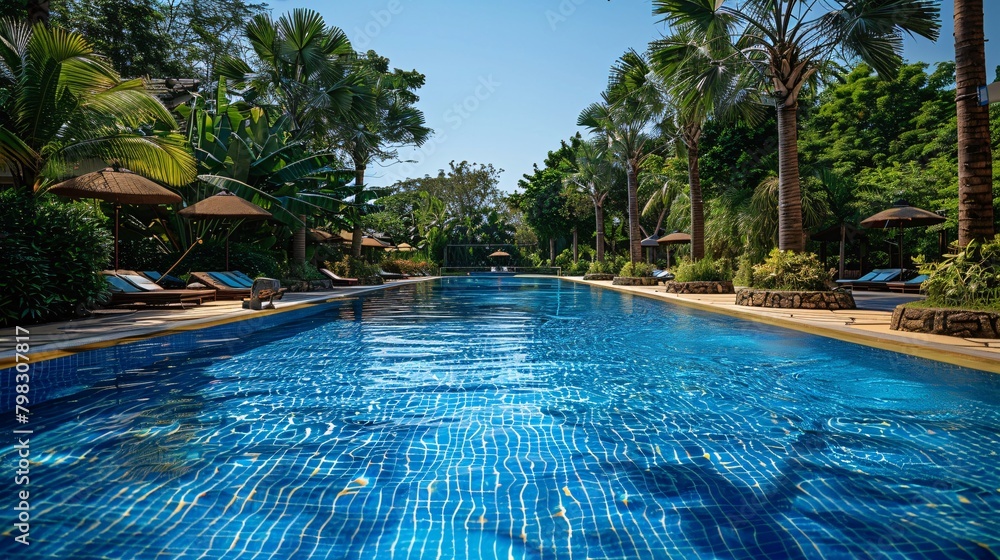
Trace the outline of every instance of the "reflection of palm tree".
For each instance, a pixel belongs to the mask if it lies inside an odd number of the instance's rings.
[[[146,177],[178,187],[195,179],[195,161],[184,147],[182,137],[173,133],[160,133],[159,127],[177,128],[174,119],[157,99],[146,93],[141,79],[123,81],[105,60],[94,53],[90,44],[82,35],[40,25],[31,27],[6,19],[0,25],[0,91],[6,92],[0,99],[0,165],[10,170],[16,188],[37,190],[70,171],[73,165],[89,159],[118,164]],[[155,122],[158,128],[139,132]]]
[[[818,2],[811,0],[746,0],[733,9],[722,2],[682,2],[675,0],[654,0],[654,11],[673,27],[691,35],[704,44],[723,43],[732,53],[729,57],[742,61],[774,98],[777,110],[779,141],[779,248],[802,251],[805,247],[802,213],[797,140],[797,103],[802,88],[836,55],[861,58],[883,76],[893,76],[901,62],[902,36],[903,31],[935,40],[939,32],[938,7],[925,0],[865,0]]]

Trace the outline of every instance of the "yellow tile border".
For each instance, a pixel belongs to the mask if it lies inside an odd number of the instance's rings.
[[[583,285],[625,293],[713,313],[729,316],[816,335],[958,366],[994,373],[1000,373],[1000,355],[985,355],[973,348],[964,351],[954,346],[949,348],[945,342],[926,342],[914,339],[902,331],[889,337],[866,333],[844,328],[834,328],[813,323],[808,323],[808,319],[798,320],[755,313],[749,308],[745,310],[724,307],[717,304],[707,303],[676,296],[670,297],[666,293],[662,294],[626,286],[618,286],[579,279],[563,277],[563,279]]]

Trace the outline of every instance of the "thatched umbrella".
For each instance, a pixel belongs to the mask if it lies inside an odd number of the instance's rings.
[[[883,229],[898,228],[898,239],[900,274],[900,280],[902,280],[904,266],[903,253],[903,228],[929,226],[945,222],[946,218],[935,213],[912,206],[904,200],[899,200],[892,207],[867,218],[861,222],[861,226],[868,228],[879,228]]]
[[[150,180],[125,169],[104,168],[105,169],[78,176],[53,186],[47,192],[76,199],[93,198],[113,203],[115,216],[114,239],[114,268],[118,270],[119,260],[119,213],[122,204],[145,205],[155,205],[181,202],[180,196]]]
[[[412,252],[417,250],[407,243],[404,242],[396,246],[395,250],[401,252]]]
[[[683,232],[675,231],[667,235],[658,239],[657,243],[667,245],[667,268],[670,269],[670,245],[690,243],[691,241],[691,235]]]
[[[647,248],[646,249],[647,262],[652,262],[655,257],[655,250],[659,247],[658,240],[655,234],[643,239],[640,243],[641,247]]]
[[[510,254],[506,252],[501,250],[498,250],[488,255],[489,258],[510,257]]]
[[[179,211],[178,214],[192,220],[205,219],[212,219],[235,220],[236,224],[231,224],[229,231],[226,236],[226,270],[229,270],[229,238],[234,228],[243,220],[260,220],[270,218],[271,214],[258,206],[227,191],[223,191],[215,195],[206,198]]]
[[[372,237],[364,236],[362,239],[361,247],[365,247],[376,248],[380,248],[384,249],[390,246]]]

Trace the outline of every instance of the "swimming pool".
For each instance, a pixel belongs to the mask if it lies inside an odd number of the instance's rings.
[[[166,337],[141,343],[142,360],[128,361],[129,344],[113,350],[119,361],[69,381],[34,413],[31,546],[15,544],[7,522],[0,555],[21,558],[721,558],[992,558],[1000,548],[1000,377],[553,279],[454,278],[405,287],[326,306],[290,324],[242,337],[234,324],[203,331],[194,350]],[[0,499],[12,504],[13,447],[5,446]],[[0,422],[7,434],[16,427],[7,414]]]

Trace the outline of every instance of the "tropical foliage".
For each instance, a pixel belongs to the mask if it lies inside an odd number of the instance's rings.
[[[191,181],[195,173],[194,160],[183,144],[183,138],[172,131],[176,126],[174,119],[158,100],[147,93],[140,79],[122,81],[105,59],[97,54],[84,36],[64,30],[5,19],[0,21],[0,165],[11,172],[15,188],[37,190],[63,177],[76,175],[114,163],[150,178],[170,185],[179,186]]]
[[[937,307],[954,307],[1000,311],[1000,235],[986,242],[972,241],[962,251],[949,255],[941,263],[928,263],[921,267],[921,273],[930,274],[929,278],[922,283],[921,288],[927,295],[926,305]]]

